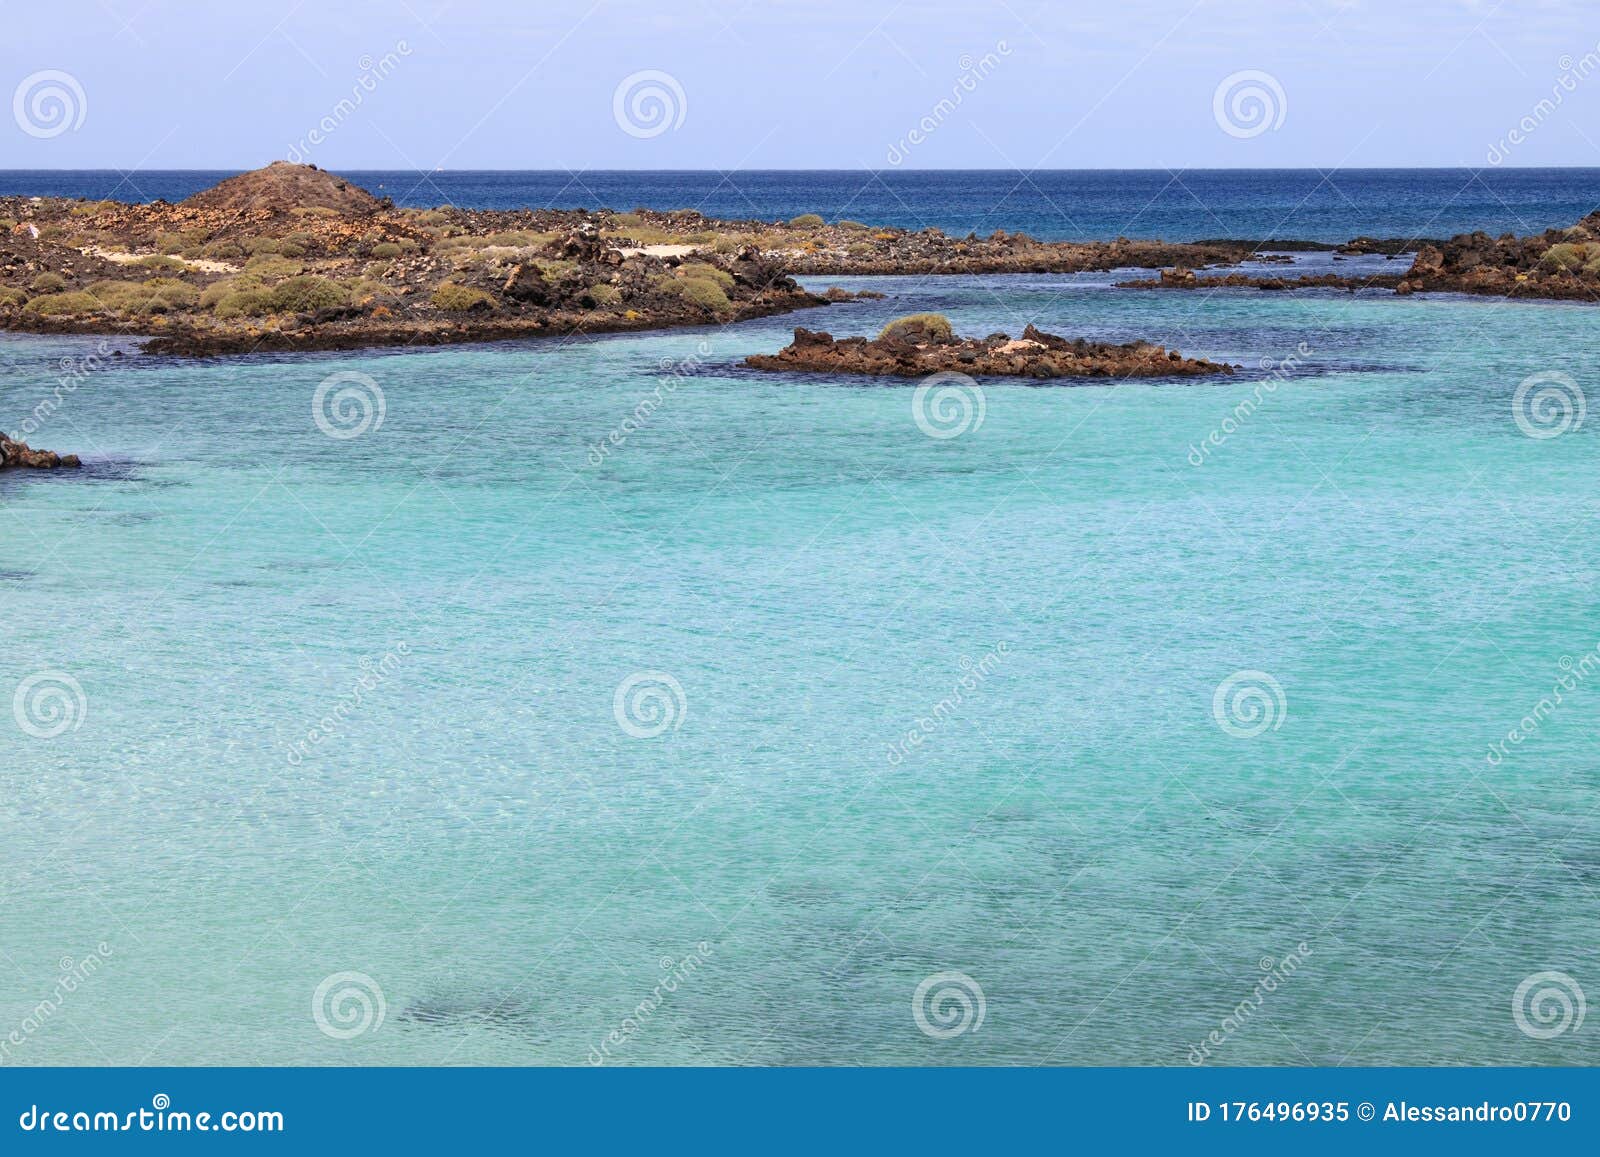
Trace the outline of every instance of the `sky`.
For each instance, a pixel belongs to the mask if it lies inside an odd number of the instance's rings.
[[[513,3],[508,0],[253,0],[249,3],[191,3],[156,0],[0,0],[0,93],[12,94],[12,117],[0,119],[0,168],[243,169],[285,157],[337,169],[1135,168],[1600,165],[1600,6],[1589,0],[1065,0],[747,0],[616,0]]]

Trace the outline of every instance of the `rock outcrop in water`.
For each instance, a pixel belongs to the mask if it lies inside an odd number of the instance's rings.
[[[1495,239],[1482,232],[1458,235],[1446,242],[1421,247],[1397,291],[1402,294],[1424,291],[1449,291],[1500,296],[1591,301],[1600,300],[1600,212],[1595,212],[1568,228],[1523,237],[1507,234]]]
[[[1065,377],[1146,377],[1191,376],[1233,372],[1234,366],[1192,358],[1143,341],[1120,345],[1068,339],[1042,332],[1030,324],[1018,340],[1000,332],[981,339],[962,339],[933,324],[898,325],[876,339],[857,337],[836,340],[831,334],[795,328],[793,343],[775,355],[752,355],[745,364],[764,370],[819,372],[881,376],[920,377],[943,370],[974,376],[1016,376],[1042,379]]]
[[[13,440],[0,433],[0,470],[16,468],[41,469],[74,468],[82,465],[77,455],[61,455],[52,451],[31,449],[26,443]]]

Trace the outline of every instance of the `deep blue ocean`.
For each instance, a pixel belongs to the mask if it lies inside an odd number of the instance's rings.
[[[1164,238],[1170,241],[1228,237],[1344,241],[1360,235],[1442,237],[1474,230],[1527,233],[1570,224],[1600,205],[1600,168],[1561,169],[1206,170],[974,171],[462,171],[456,172],[348,171],[350,178],[404,206],[427,207],[448,203],[470,208],[692,208],[719,218],[787,219],[804,212],[910,228],[936,227],[948,233],[1022,231],[1042,239]],[[32,171],[0,170],[0,194],[178,201],[232,174],[228,171]]]

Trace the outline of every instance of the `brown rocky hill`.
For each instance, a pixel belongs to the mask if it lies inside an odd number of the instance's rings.
[[[382,203],[366,190],[315,166],[275,161],[263,168],[243,173],[223,181],[186,199],[182,204],[189,207],[231,210],[266,210],[279,213],[299,208],[326,208],[350,216],[365,215],[381,209]]]

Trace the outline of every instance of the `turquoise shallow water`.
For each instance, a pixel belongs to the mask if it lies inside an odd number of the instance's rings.
[[[130,356],[89,372],[31,441],[87,456],[85,476],[0,479],[0,596],[7,613],[0,696],[41,671],[70,676],[83,693],[68,731],[38,739],[5,715],[0,1029],[21,1028],[11,1063],[587,1063],[611,1032],[616,1063],[1183,1063],[1289,953],[1299,965],[1212,1049],[1211,1063],[1592,1063],[1593,1025],[1542,1040],[1519,1029],[1512,998],[1526,977],[1557,969],[1594,990],[1600,878],[1600,673],[1577,686],[1496,764],[1485,755],[1596,644],[1595,426],[1533,439],[1512,418],[1518,382],[1554,369],[1589,387],[1600,343],[1590,308],[1441,298],[1113,292],[1107,277],[867,280],[892,298],[714,330],[570,342],[189,364]],[[922,307],[945,310],[964,332],[1042,328],[1101,338],[1146,337],[1246,366],[1235,379],[1115,384],[982,383],[983,421],[957,437],[929,438],[914,419],[914,384],[755,375],[737,364],[802,324],[859,334]],[[5,414],[26,415],[93,340],[0,338]],[[313,422],[312,393],[334,371],[369,374],[385,397],[382,426],[340,441]],[[983,991],[982,1025],[947,1039],[918,1029],[912,996],[924,978],[958,970]],[[311,1009],[319,983],[354,970],[382,992],[383,1017],[348,1040],[321,1030]],[[1263,672],[1275,726],[1248,738],[1218,724],[1216,688],[1239,671]],[[656,737],[629,735],[614,710],[619,684],[653,672],[673,717]],[[103,961],[42,1021],[28,1021],[62,972],[104,945]],[[593,448],[660,388],[661,404],[595,465]],[[1190,451],[1257,392],[1262,400],[1197,467]],[[306,738],[343,701],[332,735]],[[1277,379],[1262,367],[1309,348]],[[634,732],[665,720],[623,711]]]

